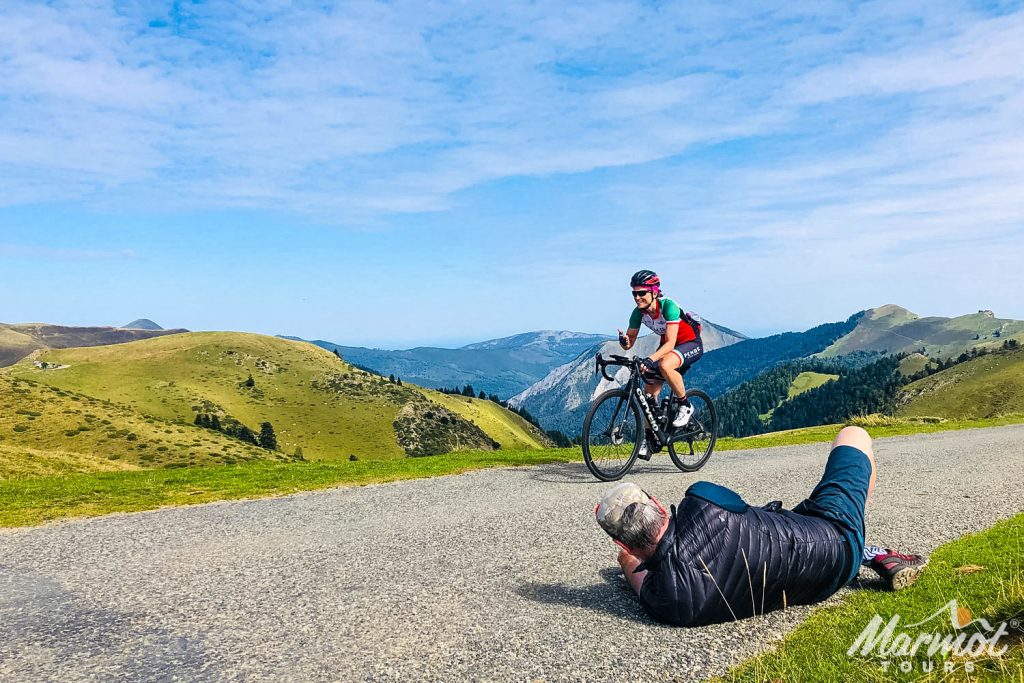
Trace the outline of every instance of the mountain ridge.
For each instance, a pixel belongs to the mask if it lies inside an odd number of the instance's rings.
[[[139,318],[125,325],[120,328],[127,329],[163,330],[163,328],[152,320],[145,318]]]
[[[336,351],[347,361],[385,376],[393,375],[418,385],[434,389],[460,387],[470,384],[476,390],[506,398],[526,388],[543,377],[554,367],[570,360],[597,342],[609,340],[612,336],[566,331],[541,330],[469,344],[458,348],[422,347],[400,350],[388,350],[346,346],[322,340],[313,340],[308,342],[331,351]],[[300,338],[284,337],[298,341],[307,341]]]
[[[97,346],[124,343],[160,336],[185,333],[190,331],[181,328],[164,330],[134,329],[100,326],[83,327],[60,325],[48,323],[18,323],[14,324],[0,323],[0,367],[12,365],[37,350],[58,349]]]

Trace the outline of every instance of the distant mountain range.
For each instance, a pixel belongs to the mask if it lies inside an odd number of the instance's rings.
[[[706,353],[687,375],[687,386],[702,388],[714,397],[721,396],[782,363],[811,358],[832,359],[849,367],[858,367],[889,354],[924,350],[931,358],[955,357],[973,348],[996,349],[1007,339],[1024,340],[1024,321],[998,319],[990,310],[953,318],[921,317],[901,307],[890,304],[856,313],[845,321],[820,325],[804,332],[790,332],[763,338],[741,340]],[[509,404],[528,411],[545,429],[558,430],[570,435],[578,434],[588,406],[595,396],[611,384],[594,375],[593,354],[588,354],[570,363],[555,369],[546,377],[511,399]],[[656,339],[648,336],[635,351],[647,355],[656,345]],[[614,342],[602,347],[602,353],[622,353]]]
[[[687,374],[687,385],[703,388],[715,398],[730,394],[734,403],[751,404],[746,397],[767,381],[771,371],[804,375],[800,382],[826,382],[826,387],[801,401],[821,401],[816,397],[845,392],[841,383],[827,385],[830,376],[856,383],[858,375],[849,373],[895,353],[911,353],[899,366],[905,378],[945,360],[986,350],[1001,350],[1008,341],[1024,342],[1024,321],[998,318],[989,310],[952,318],[923,317],[898,306],[889,304],[854,314],[844,321],[823,324],[802,332],[792,332],[752,339],[721,325],[704,321],[705,357]],[[466,345],[456,349],[424,347],[395,351],[346,346],[320,340],[311,343],[337,353],[347,362],[387,377],[392,374],[406,383],[432,388],[473,386],[474,391],[507,399],[514,408],[525,410],[545,428],[575,435],[594,396],[610,385],[594,373],[594,354],[622,352],[611,336],[564,331],[536,331]],[[188,332],[184,330],[163,330],[149,319],[138,319],[123,327],[74,327],[37,323],[0,325],[0,368],[46,350],[110,345]],[[935,375],[921,386],[940,404],[944,378]],[[640,338],[634,352],[647,355],[658,345],[654,335]],[[995,402],[989,412],[1003,410],[1002,405],[1017,405],[1016,392],[1003,403]],[[470,407],[453,403],[447,409],[471,414]],[[785,386],[777,415],[787,413]],[[429,399],[435,403],[455,400],[438,394]],[[476,414],[496,404],[481,402]],[[485,419],[500,422],[510,419],[503,415]],[[772,404],[756,412],[773,412]],[[113,358],[124,354],[112,348]]]
[[[570,435],[578,433],[587,409],[595,396],[612,385],[595,372],[595,357],[599,350],[604,355],[614,354],[647,356],[658,347],[659,336],[651,334],[639,338],[635,346],[628,352],[623,351],[616,340],[602,342],[591,347],[570,362],[556,368],[538,382],[510,399],[509,404],[516,408],[524,408],[547,430],[557,430]],[[712,354],[731,347],[747,340],[744,335],[703,319],[702,334],[706,359]]]
[[[471,344],[455,349],[421,347],[405,350],[386,350],[347,346],[321,340],[310,342],[330,351],[336,351],[348,362],[386,376],[393,374],[405,381],[431,388],[461,388],[470,383],[474,389],[506,399],[525,389],[545,376],[551,369],[567,362],[586,350],[611,338],[610,336],[566,331],[536,331]],[[283,338],[302,341],[296,337]]]

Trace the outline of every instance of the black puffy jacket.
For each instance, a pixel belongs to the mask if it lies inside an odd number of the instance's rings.
[[[855,562],[860,562],[849,541],[831,521],[782,509],[778,502],[761,508],[748,506],[734,491],[708,482],[698,482],[690,487],[678,508],[672,507],[672,519],[654,555],[637,569],[648,571],[638,596],[646,611],[655,621],[682,626],[697,626],[747,617],[791,605],[817,602],[831,595],[848,581]]]

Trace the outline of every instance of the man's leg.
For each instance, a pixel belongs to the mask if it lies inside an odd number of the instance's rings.
[[[927,564],[927,560],[919,555],[898,553],[888,548],[865,545],[863,553],[863,564],[869,566],[885,580],[894,591],[912,585]],[[866,509],[875,484],[876,474],[876,465],[870,436],[863,428],[848,426],[841,430],[832,444],[832,449],[842,446],[850,446],[857,449],[867,455],[871,466],[871,473],[865,503]]]
[[[862,427],[848,426],[840,430],[831,445],[830,452],[840,446],[850,446],[857,449],[866,455],[870,463],[871,473],[865,503],[866,508],[874,489],[876,477],[876,465],[873,450],[871,437]]]

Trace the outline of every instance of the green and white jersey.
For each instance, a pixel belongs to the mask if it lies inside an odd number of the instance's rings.
[[[669,326],[675,325],[678,329],[676,344],[692,341],[696,336],[690,325],[680,325],[683,317],[681,309],[673,300],[666,298],[658,298],[652,310],[642,311],[639,307],[635,308],[631,316],[629,324],[629,329],[639,329],[642,324],[661,336],[664,343]]]

